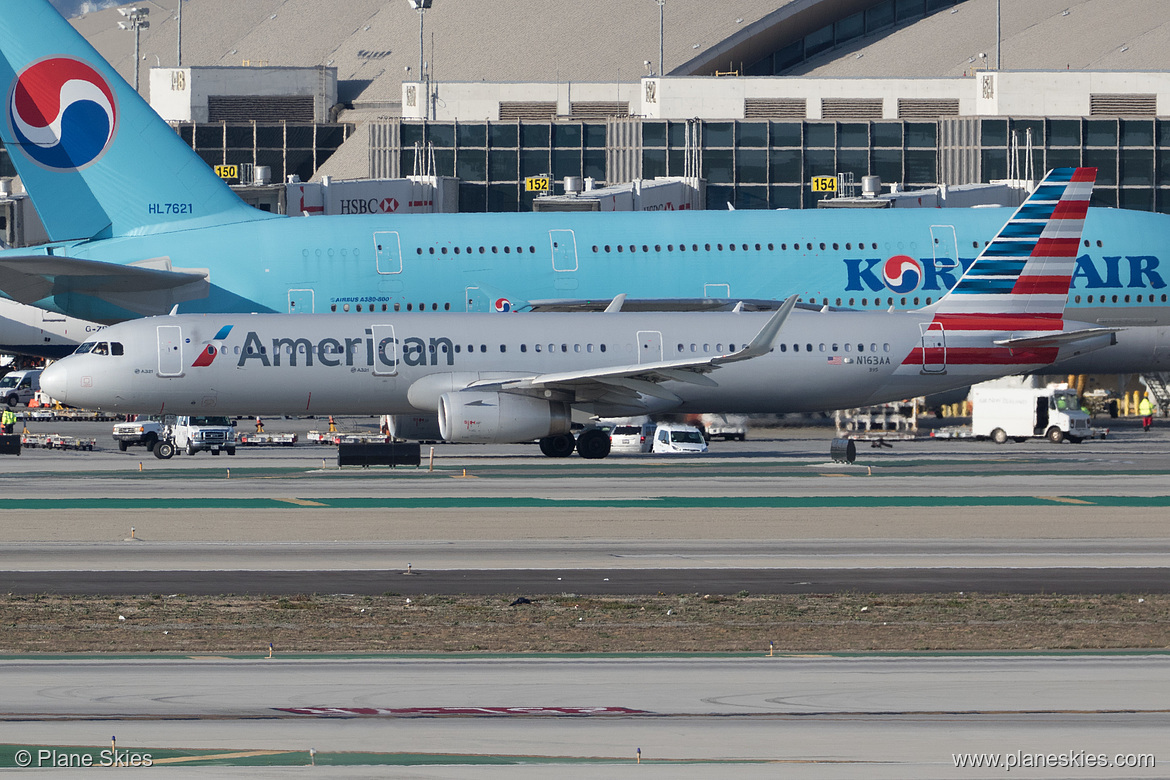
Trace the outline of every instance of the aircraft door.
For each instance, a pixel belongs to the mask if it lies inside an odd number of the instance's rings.
[[[396,274],[402,272],[402,259],[400,237],[398,231],[374,232],[376,266],[378,274]]]
[[[171,325],[157,326],[158,360],[158,376],[179,376],[183,374],[182,342],[182,330],[180,326]]]
[[[573,230],[562,229],[549,231],[553,268],[557,272],[573,272],[578,270],[578,259],[575,241],[575,234]]]
[[[946,271],[959,268],[957,241],[957,235],[954,227],[950,225],[932,225],[930,229],[932,238],[932,253],[935,270]]]
[[[941,374],[946,373],[946,355],[945,332],[941,323],[920,323],[922,350],[922,374]]]
[[[315,294],[313,289],[290,289],[288,292],[288,313],[294,314],[299,313],[314,313],[315,309]]]
[[[374,345],[374,364],[373,373],[377,376],[393,376],[397,374],[398,358],[398,349],[393,325],[371,325],[371,334]]]
[[[661,332],[655,331],[638,331],[637,336],[639,349],[638,358],[639,364],[646,363],[661,362],[663,359],[663,341]]]
[[[487,295],[480,287],[467,287],[465,290],[466,312],[488,312],[490,303]]]

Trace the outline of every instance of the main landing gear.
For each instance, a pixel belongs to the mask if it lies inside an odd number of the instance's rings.
[[[542,453],[549,457],[561,458],[570,456],[573,452],[575,447],[575,442],[574,437],[570,434],[561,434],[540,439],[539,444]]]
[[[583,431],[578,437],[576,443],[576,450],[583,459],[602,459],[610,455],[611,443],[609,435],[605,431],[597,429]]]
[[[568,457],[576,450],[581,457],[587,459],[601,459],[607,457],[610,453],[610,439],[607,432],[597,429],[583,431],[576,439],[570,434],[562,434],[543,438],[539,441],[541,452],[546,456],[559,458]]]

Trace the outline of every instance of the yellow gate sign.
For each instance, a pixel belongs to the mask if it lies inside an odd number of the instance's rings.
[[[239,177],[239,165],[218,165],[214,167],[216,175],[225,180],[238,179]]]
[[[837,176],[814,176],[811,181],[813,192],[837,192]]]
[[[527,177],[525,181],[527,192],[537,192],[546,193],[551,192],[551,178],[546,176],[535,176],[533,177]]]

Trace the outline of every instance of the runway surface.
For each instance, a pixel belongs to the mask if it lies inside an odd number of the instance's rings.
[[[860,451],[855,465],[829,462],[827,429],[791,429],[770,440],[715,445],[705,458],[617,457],[599,462],[543,460],[531,447],[437,447],[433,470],[338,470],[329,449],[301,446],[159,461],[141,452],[26,452],[0,473],[0,592],[25,593],[621,593],[901,591],[1133,592],[1159,599],[1170,590],[1170,431],[1121,425],[1107,440],[1068,445],[923,441]],[[592,777],[903,778],[936,777],[1160,777],[1166,767],[962,769],[955,754],[1107,756],[1156,755],[1170,722],[1166,654],[1054,655],[924,657],[671,657],[109,658],[0,658],[1,766],[13,767],[20,752],[86,746],[152,750],[173,776],[276,777],[309,771],[331,777]],[[39,769],[41,776],[77,776],[78,769]],[[271,429],[309,425],[304,421],[270,421]]]
[[[899,778],[1003,776],[1004,770],[956,770],[953,753],[1073,753],[1149,755],[1166,762],[1164,734],[1170,723],[1170,657],[1163,655],[1054,655],[1027,656],[690,658],[668,657],[278,659],[55,660],[0,660],[6,690],[2,712],[4,741],[10,745],[103,745],[113,733],[125,750],[181,746],[221,755],[249,751],[290,751],[306,765],[310,746],[324,756],[344,751],[366,754],[352,758],[376,764],[390,754],[439,757],[439,763],[465,764],[461,772],[415,764],[410,777],[497,776],[481,764],[488,758],[525,757],[530,764],[511,767],[508,776],[534,777],[564,769],[569,777],[630,776],[640,747],[645,771],[670,772],[672,776]],[[1156,777],[1165,775],[1165,767],[1090,771],[1092,777]],[[1016,771],[1012,776],[1049,777],[1062,775]]]
[[[193,595],[272,595],[302,593],[371,595],[455,595],[528,594],[653,595],[659,593],[708,593],[797,594],[851,592],[890,593],[933,593],[962,592],[1037,594],[1071,594],[1170,593],[1170,569],[1126,568],[1000,569],[996,568],[872,569],[669,569],[440,570],[405,577],[401,571],[166,571],[36,572],[0,573],[0,591],[16,594],[135,595],[160,592]]]
[[[716,444],[707,458],[621,456],[597,462],[540,458],[531,446],[437,446],[433,465],[419,469],[336,469],[332,449],[315,446],[242,448],[235,457],[201,455],[160,462],[141,450],[88,452],[26,451],[0,479],[0,590],[23,593],[234,592],[467,593],[559,591],[606,593],[710,590],[766,592],[983,590],[1025,592],[1164,592],[1170,588],[1170,538],[1164,518],[1170,506],[1170,429],[1147,434],[1127,423],[1105,440],[1059,445],[928,440],[860,450],[857,464],[835,464],[826,459],[828,428],[792,429],[767,440]],[[109,424],[59,423],[86,427],[103,446]],[[304,428],[315,421],[277,420],[269,430]],[[354,418],[342,424],[359,428],[371,421]],[[411,564],[416,577],[398,577]]]

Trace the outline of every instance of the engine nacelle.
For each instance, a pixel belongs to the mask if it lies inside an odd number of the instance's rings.
[[[385,415],[390,435],[396,439],[415,440],[438,440],[442,437],[437,416],[424,414],[414,415]]]
[[[438,414],[439,427],[444,440],[452,442],[479,443],[508,443],[528,441],[549,436],[570,433],[570,404],[520,395],[489,392],[461,391],[443,394],[439,399]]]

